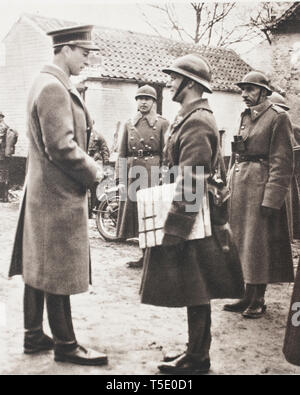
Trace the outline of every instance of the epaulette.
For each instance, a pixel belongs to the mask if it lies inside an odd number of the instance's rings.
[[[271,108],[275,111],[280,114],[281,113],[286,113],[286,110],[285,110],[281,107],[275,104],[272,104]]]

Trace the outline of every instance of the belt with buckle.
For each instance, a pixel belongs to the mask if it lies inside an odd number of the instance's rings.
[[[236,159],[238,163],[245,162],[260,162],[268,160],[268,156],[266,155],[247,155],[239,154],[241,155],[237,155]]]
[[[141,150],[134,151],[128,154],[130,155],[127,156],[138,157],[139,157],[139,158],[152,156],[159,155],[159,153],[153,152],[148,150],[144,150],[140,149]]]

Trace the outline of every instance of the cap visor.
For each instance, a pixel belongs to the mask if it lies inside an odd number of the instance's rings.
[[[79,45],[77,46],[87,50],[92,51],[100,51],[100,48],[97,46],[93,44],[82,44],[84,45]]]

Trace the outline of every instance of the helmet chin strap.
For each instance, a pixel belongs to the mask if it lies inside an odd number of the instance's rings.
[[[173,98],[173,100],[177,98],[175,97],[179,97],[178,96],[187,85],[188,84],[190,80],[186,77],[184,77],[181,82]]]

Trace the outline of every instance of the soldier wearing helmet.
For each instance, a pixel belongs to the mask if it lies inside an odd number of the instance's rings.
[[[234,238],[240,254],[245,284],[245,291],[244,296],[238,303],[225,305],[224,309],[228,311],[239,312],[246,318],[259,318],[266,312],[266,307],[264,297],[267,284],[279,282],[293,282],[293,266],[287,221],[285,200],[290,186],[293,170],[292,127],[288,114],[282,107],[272,103],[268,98],[272,93],[268,79],[263,73],[256,71],[251,71],[237,85],[241,90],[243,99],[247,108],[241,115],[240,127],[232,145],[234,164],[230,173],[231,196],[230,201],[230,223]]]
[[[186,198],[191,187],[193,194],[197,195],[197,185],[203,183],[203,177],[196,171],[201,167],[207,177],[215,173],[219,159],[221,164],[218,129],[212,111],[206,98],[202,98],[204,93],[212,93],[211,82],[211,67],[206,59],[196,54],[189,54],[175,60],[172,66],[163,70],[171,77],[168,84],[173,101],[180,103],[181,108],[170,129],[164,153],[164,163],[171,171],[176,167],[182,170],[175,179],[176,185],[176,193],[164,226],[163,244],[146,250],[144,265],[144,271],[141,288],[141,299],[142,303],[168,307],[187,307],[188,327],[189,338],[187,350],[180,355],[166,356],[158,368],[162,373],[177,374],[197,374],[206,373],[210,367],[209,353],[211,340],[211,319],[210,300],[217,298],[239,298],[243,291],[243,281],[241,268],[237,253],[229,240],[229,252],[226,259],[216,235],[217,226],[212,215],[212,236],[196,240],[188,240],[198,212],[189,212],[190,201]],[[193,182],[186,182],[186,173]],[[228,261],[234,270],[228,270]]]
[[[121,194],[125,194],[125,186],[127,183],[127,193],[131,184],[137,180],[138,176],[134,177],[130,176],[131,169],[135,166],[141,166],[147,170],[148,180],[143,180],[145,186],[154,186],[154,181],[151,177],[151,167],[161,165],[164,142],[164,135],[170,123],[156,112],[157,93],[155,89],[147,84],[138,88],[135,97],[137,104],[137,114],[126,122],[119,148],[119,157],[116,168],[116,176]],[[124,239],[138,237],[138,221],[137,204],[135,196],[131,197],[127,195],[121,200],[117,224],[117,233],[118,237]],[[131,268],[137,268],[142,267],[143,261],[143,257],[136,261],[127,262],[127,266]],[[124,174],[124,168],[121,164],[125,158],[127,160],[126,167],[126,174]]]

